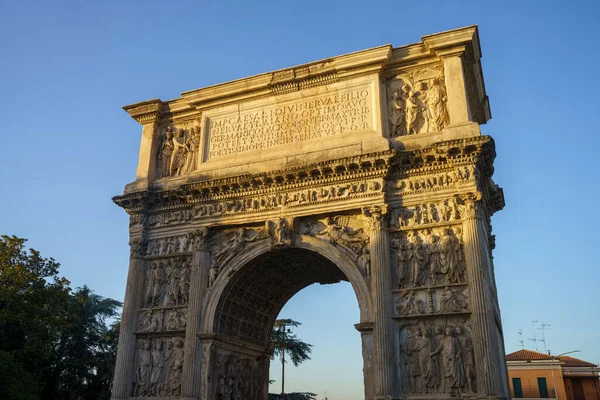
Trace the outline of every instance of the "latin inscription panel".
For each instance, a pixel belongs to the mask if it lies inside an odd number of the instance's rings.
[[[277,146],[295,144],[310,140],[325,138],[347,133],[354,133],[373,130],[372,114],[372,88],[364,87],[341,89],[323,96],[316,96],[274,105],[270,104],[250,110],[221,115],[207,116],[206,125],[208,129],[208,159],[255,150],[267,149]]]

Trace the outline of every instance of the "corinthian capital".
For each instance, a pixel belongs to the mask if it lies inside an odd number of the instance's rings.
[[[464,196],[459,199],[460,202],[457,203],[460,211],[460,214],[463,219],[476,218],[483,218],[485,214],[484,208],[479,196]]]
[[[188,233],[188,237],[192,240],[193,250],[196,251],[208,251],[208,241],[209,227],[203,227],[199,229]]]
[[[147,242],[141,238],[133,238],[130,242],[130,258],[137,259],[141,259],[145,255]]]
[[[387,204],[382,206],[378,206],[366,207],[362,209],[363,214],[369,219],[371,229],[376,230],[385,228],[388,224],[389,216],[387,213]]]

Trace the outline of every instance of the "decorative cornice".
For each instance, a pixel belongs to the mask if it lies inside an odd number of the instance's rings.
[[[257,174],[249,174],[226,178],[203,181],[182,185],[178,188],[169,190],[136,192],[114,197],[113,201],[130,213],[135,213],[147,210],[163,210],[176,209],[190,205],[219,201],[225,202],[229,199],[238,199],[277,193],[285,191],[300,191],[312,188],[327,186],[332,187],[353,180],[361,180],[377,182],[375,188],[365,188],[372,192],[380,192],[383,196],[384,188],[381,179],[388,173],[391,159],[397,152],[392,150],[383,152],[374,153],[321,162],[303,166]],[[336,193],[330,197],[338,197]]]
[[[122,107],[126,112],[139,123],[143,125],[149,123],[156,122],[160,115],[163,108],[163,103],[159,98],[151,100],[126,106]]]

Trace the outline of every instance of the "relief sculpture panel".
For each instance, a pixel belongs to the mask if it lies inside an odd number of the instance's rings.
[[[300,234],[312,236],[325,241],[338,248],[354,260],[364,276],[370,276],[371,262],[369,250],[369,231],[365,220],[355,216],[349,215],[339,215],[335,216],[328,216],[322,219],[307,219],[302,221],[299,225],[298,230]]]
[[[429,132],[439,132],[448,124],[447,99],[442,69],[428,68],[398,75],[389,81],[388,94],[389,110],[388,114],[391,136],[398,137]]]
[[[163,307],[182,306],[188,303],[190,280],[190,275],[191,257],[175,257],[149,262],[146,273],[145,286],[145,307]]]
[[[199,158],[201,135],[201,131],[197,120],[192,123],[185,124],[185,127],[179,127],[167,126],[164,132],[159,138],[160,145],[158,151],[157,178],[163,178],[183,175],[194,171],[197,167]]]
[[[404,392],[411,394],[445,394],[455,397],[469,396],[477,393],[474,356],[471,331],[467,323],[461,320],[436,320],[429,322],[420,322],[413,325],[405,325],[400,328],[400,365],[403,376]]]
[[[456,226],[449,228],[425,229],[421,231],[397,232],[392,239],[392,248],[395,254],[396,278],[396,285],[398,289],[411,289],[423,287],[444,286],[451,284],[460,284],[466,282],[466,268],[462,238],[462,231],[460,227]]]
[[[135,371],[133,390],[133,396],[138,397],[148,397],[179,396],[181,389],[181,380],[184,356],[183,343],[183,338],[179,337],[158,337],[156,338],[140,338],[138,341],[138,347],[136,356]]]
[[[208,399],[214,399],[233,400],[262,399],[264,395],[265,385],[265,379],[267,378],[268,366],[264,356],[254,356],[229,350],[212,347],[209,357],[210,357],[212,384],[208,391]]]

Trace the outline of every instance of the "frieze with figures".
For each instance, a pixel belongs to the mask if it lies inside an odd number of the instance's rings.
[[[148,262],[147,267],[145,283],[145,297],[144,306],[149,308],[179,306],[187,304],[189,299],[190,276],[191,270],[191,257],[187,256],[174,257]]]
[[[414,206],[397,208],[393,209],[391,213],[391,227],[395,229],[404,230],[410,230],[416,228],[425,228],[438,225],[450,225],[455,224],[473,213],[473,202],[466,197],[455,196],[442,201],[432,202],[423,202]]]
[[[433,320],[423,321],[413,324],[404,324],[400,329],[400,366],[403,378],[403,391],[408,394],[438,395],[443,394],[455,397],[475,396],[477,392],[475,361],[471,329],[465,320],[459,320],[443,318]]]
[[[443,286],[436,286],[403,290],[394,292],[394,316],[401,318],[410,318],[431,315],[461,314],[470,312],[468,288],[465,284],[450,284]]]
[[[138,339],[138,346],[136,354],[134,382],[133,383],[133,397],[176,397],[180,395],[181,391],[181,381],[184,357],[184,343],[182,337],[143,337]]]
[[[391,192],[397,194],[403,194],[420,193],[430,191],[441,190],[451,188],[455,188],[457,184],[474,181],[478,178],[478,170],[474,165],[468,165],[454,168],[445,172],[432,174],[405,177],[388,180],[388,187]]]
[[[227,216],[242,213],[260,212],[323,203],[336,200],[343,200],[356,198],[383,193],[383,180],[365,180],[356,182],[350,182],[342,184],[332,184],[325,187],[309,188],[300,190],[280,192],[260,196],[214,201],[194,205],[190,208],[149,215],[147,222],[149,227],[157,227],[183,224],[206,218]]]
[[[147,309],[140,311],[139,315],[138,332],[146,333],[153,332],[178,331],[185,330],[187,323],[187,309],[180,307],[172,307],[174,308],[152,309]]]

